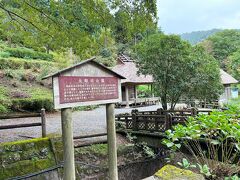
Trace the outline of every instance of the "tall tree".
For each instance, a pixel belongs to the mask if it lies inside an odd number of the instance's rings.
[[[137,0],[139,1],[133,0],[119,0],[117,1],[112,1],[110,6],[116,11],[115,16],[115,24],[114,31],[118,42],[124,43],[128,42],[132,42],[135,45],[140,38],[145,35],[148,35],[150,31],[154,30],[155,32],[157,29],[157,9],[156,0]]]
[[[4,26],[4,20],[0,25],[4,32],[12,26],[16,28],[11,28],[13,32],[20,34],[21,40],[27,45],[37,48],[45,47],[48,50],[56,50],[61,48],[72,47],[75,53],[83,57],[93,55],[97,50],[91,51],[92,41],[95,33],[105,28],[106,34],[105,42],[96,42],[105,47],[107,40],[107,30],[110,26],[113,18],[107,5],[104,1],[99,1],[91,0],[87,1],[81,0],[76,1],[72,0],[65,1],[45,0],[36,1],[26,0],[4,0],[0,2],[0,9],[5,13],[4,16],[9,22],[9,26]],[[15,31],[17,27],[19,31]]]
[[[219,67],[216,61],[210,65],[206,65],[205,62],[210,62],[208,55],[204,51],[200,49],[193,49],[190,44],[185,41],[182,41],[179,36],[171,35],[155,34],[146,39],[138,45],[137,50],[138,57],[137,62],[138,67],[140,72],[144,74],[149,74],[153,76],[155,83],[155,88],[157,92],[161,99],[162,105],[164,109],[167,109],[167,102],[171,103],[171,109],[173,109],[181,97],[186,97],[190,98],[193,96],[199,98],[210,96],[212,92],[214,94],[219,95],[219,91],[213,91],[220,87],[219,86],[220,82]],[[199,88],[204,89],[207,84],[212,90],[210,91],[197,91],[202,94],[198,96],[196,95],[198,94],[193,92]],[[203,59],[207,57],[207,61]],[[215,60],[212,57],[211,60]]]
[[[146,32],[148,28],[156,27],[156,0],[152,1],[144,0],[130,0],[126,1],[120,0],[87,0],[63,0],[59,1],[53,0],[1,0],[0,5],[1,15],[0,28],[3,36],[7,37],[9,40],[16,39],[16,33],[18,38],[18,42],[42,51],[43,47],[47,52],[51,50],[61,50],[64,48],[72,48],[74,53],[79,55],[82,59],[100,53],[102,48],[109,48],[113,32],[115,34],[117,41],[122,41],[126,43],[137,39],[139,33]],[[104,41],[97,41],[95,34],[97,34],[100,33],[104,35]],[[108,35],[110,31],[112,35]]]

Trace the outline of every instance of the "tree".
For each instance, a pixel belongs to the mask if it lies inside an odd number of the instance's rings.
[[[2,0],[0,3],[0,32],[2,37],[6,37],[13,43],[12,39],[17,40],[17,42],[26,46],[31,47],[37,50],[54,51],[65,51],[69,48],[82,59],[92,56],[99,55],[103,48],[109,48],[110,44],[106,44],[113,39],[118,41],[122,40],[125,43],[132,41],[139,33],[142,34],[150,28],[155,28],[157,23],[156,16],[156,0],[152,1],[144,0],[131,0],[127,1],[119,0],[66,0],[57,1],[55,0],[40,0],[36,1],[30,0]],[[99,33],[103,35],[105,41],[97,41],[101,39],[95,37],[95,35]]]
[[[116,12],[114,15],[115,21],[113,29],[116,37],[116,41],[119,42],[123,43],[127,43],[131,42],[132,44],[136,44],[138,40],[140,40],[142,36],[146,35],[147,36],[152,30],[156,31],[157,27],[157,7],[156,0],[127,0],[129,1],[123,0],[117,0],[111,2],[110,5]]]
[[[235,78],[239,80],[240,78],[240,49],[237,50],[237,51],[232,54],[232,55],[227,58],[227,66],[228,72],[232,74]]]
[[[219,32],[209,37],[206,41],[208,41],[207,43],[203,42],[202,44],[210,53],[213,57],[219,61],[222,68],[226,69],[226,58],[236,51],[239,47],[240,49],[240,31],[238,30],[226,30]]]
[[[160,96],[163,108],[167,110],[167,103],[170,102],[172,110],[181,97],[199,97],[194,91],[197,89],[200,94],[201,92],[201,97],[204,96],[210,95],[210,93],[219,94],[214,92],[220,83],[220,79],[219,68],[217,63],[214,59],[209,57],[202,49],[192,48],[190,44],[185,41],[182,41],[179,36],[171,35],[168,36],[163,34],[155,34],[146,39],[137,46],[137,53],[138,55],[137,64],[139,68],[139,72],[145,74],[149,74],[153,76],[155,83],[155,88],[158,95]],[[213,89],[211,92],[204,90],[206,84]],[[205,62],[210,62],[212,59],[214,63],[206,66]],[[200,87],[202,91],[198,90]],[[203,60],[206,58],[207,56],[207,60]]]
[[[208,100],[210,102],[214,100],[218,99],[219,95],[222,93],[223,87],[220,80],[220,70],[218,61],[212,56],[207,53],[201,46],[194,46],[192,49],[191,56],[191,60],[194,66],[193,73],[191,77],[191,83],[188,89],[184,96],[189,99],[192,100],[192,99],[196,99],[204,101]]]

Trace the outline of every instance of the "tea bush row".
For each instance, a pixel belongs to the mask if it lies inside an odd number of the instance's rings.
[[[14,57],[28,59],[39,59],[48,61],[52,61],[53,60],[53,56],[54,55],[41,52],[38,52],[30,49],[24,48],[7,48],[3,50],[8,53],[9,53],[10,57]]]
[[[0,69],[31,69],[36,68],[38,69],[42,67],[40,66],[47,66],[51,67],[56,65],[55,64],[51,62],[46,62],[39,60],[31,61],[23,59],[13,58],[0,58]]]

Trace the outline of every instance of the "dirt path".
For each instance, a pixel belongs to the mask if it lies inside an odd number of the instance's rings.
[[[106,121],[105,106],[101,106],[101,107],[96,109],[92,111],[81,111],[73,113],[73,122],[74,136],[84,135],[89,134],[101,133],[106,132]],[[31,127],[29,128],[23,128],[7,130],[0,130],[0,142],[17,141],[15,140],[27,139],[27,137],[41,137],[41,127]],[[61,122],[60,113],[56,113],[52,114],[47,114],[47,134],[61,134]],[[21,119],[16,119],[0,120],[0,125],[7,125],[23,123],[40,122],[40,118],[25,118]],[[141,111],[154,110],[162,106],[149,106],[147,107],[136,108]],[[132,108],[123,108],[121,109],[116,109],[115,112],[117,114],[122,113],[131,112]]]

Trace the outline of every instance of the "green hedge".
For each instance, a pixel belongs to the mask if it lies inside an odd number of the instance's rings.
[[[15,110],[20,110],[33,111],[38,112],[42,109],[40,108],[45,108],[47,112],[48,111],[53,111],[53,102],[52,98],[24,98],[20,99],[13,99],[12,102],[12,109]]]
[[[36,68],[38,69],[42,67],[40,66],[48,66],[50,67],[55,66],[55,63],[51,62],[44,62],[46,61],[37,60],[31,61],[22,59],[14,58],[0,58],[0,69],[29,69]]]
[[[40,59],[50,61],[54,60],[53,59],[53,55],[45,53],[35,51],[30,49],[24,48],[6,48],[5,51],[9,53],[11,57],[23,58],[28,59]]]
[[[4,87],[0,86],[0,113],[7,113],[9,111],[8,107],[11,106],[11,101],[8,96],[8,89]]]

